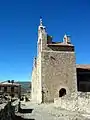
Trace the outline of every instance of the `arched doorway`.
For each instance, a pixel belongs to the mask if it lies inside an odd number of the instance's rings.
[[[65,95],[66,95],[66,89],[65,88],[61,88],[59,91],[59,97],[61,97]]]

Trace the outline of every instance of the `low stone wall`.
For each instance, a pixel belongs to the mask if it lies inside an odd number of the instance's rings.
[[[16,101],[13,103],[10,102],[6,103],[0,104],[0,120],[14,120],[15,116],[15,112],[18,112],[18,101]],[[16,102],[16,103],[15,104],[15,102]]]
[[[59,107],[72,111],[76,111],[86,113],[90,113],[90,93],[80,93],[80,91],[77,95],[73,96],[74,95],[70,96],[65,96],[54,100],[55,107]]]

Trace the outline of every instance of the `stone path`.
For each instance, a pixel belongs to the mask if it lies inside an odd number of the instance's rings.
[[[26,103],[22,102],[21,107],[21,109],[28,111],[24,113],[23,114],[24,110],[22,113],[18,113],[17,116],[21,116],[23,119],[24,120],[90,120],[90,115],[82,114],[75,112],[68,111],[60,108],[55,108],[54,104],[43,104],[39,105],[32,103],[28,102]],[[30,109],[30,111],[32,110],[31,114],[29,111]]]

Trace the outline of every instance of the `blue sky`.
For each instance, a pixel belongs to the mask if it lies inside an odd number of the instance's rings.
[[[56,41],[62,41],[64,33],[65,34],[66,33],[70,35],[71,35],[71,40],[74,45],[75,45],[76,53],[76,61],[79,65],[79,63],[84,64],[89,64],[90,62],[90,0],[44,0],[46,1],[40,0],[3,0],[1,1],[0,2],[0,79],[1,81],[5,80],[12,79],[19,81],[30,81],[31,77],[32,65],[33,61],[33,57],[36,56],[37,32],[39,21],[40,16],[42,16],[44,24],[47,28],[48,33],[53,36],[55,42]]]

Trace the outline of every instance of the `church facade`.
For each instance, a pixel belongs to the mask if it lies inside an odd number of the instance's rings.
[[[41,103],[54,102],[54,99],[57,98],[61,97],[65,95],[69,95],[69,96],[73,93],[77,93],[77,91],[86,91],[87,86],[88,84],[88,91],[90,88],[90,82],[88,83],[87,83],[85,78],[82,80],[83,76],[82,78],[82,72],[85,77],[88,73],[88,75],[90,75],[90,66],[86,65],[76,65],[75,46],[71,43],[70,36],[66,35],[64,35],[63,40],[62,42],[54,42],[52,41],[52,37],[48,35],[47,31],[46,33],[46,28],[47,27],[43,26],[42,19],[40,19],[40,24],[38,28],[38,32],[37,51],[37,56],[34,60],[33,68],[32,73],[32,101],[36,102],[37,103]],[[88,80],[90,77],[88,76]],[[88,68],[88,72],[87,71]]]

